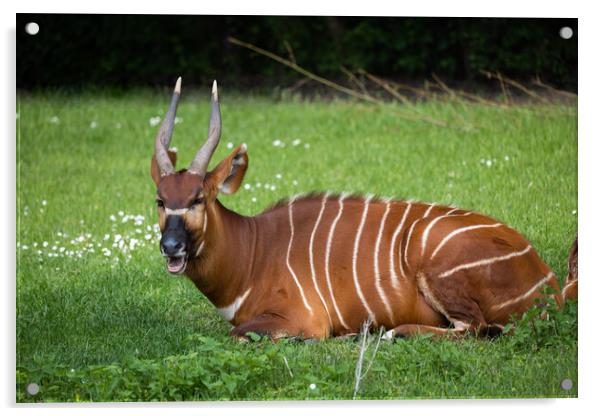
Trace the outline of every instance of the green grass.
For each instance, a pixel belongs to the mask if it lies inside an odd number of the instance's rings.
[[[229,326],[189,281],[167,275],[158,247],[155,224],[154,186],[148,172],[156,129],[148,120],[165,112],[168,96],[143,91],[119,96],[102,93],[66,94],[21,94],[18,98],[18,139],[17,366],[17,401],[41,401],[351,399],[359,344],[353,340],[332,339],[317,343],[288,342],[239,344],[228,338]],[[565,275],[567,253],[577,230],[577,140],[575,107],[526,107],[507,110],[454,103],[433,102],[417,105],[414,109],[432,117],[477,126],[470,130],[444,128],[400,118],[398,105],[375,107],[347,101],[311,102],[295,99],[283,103],[265,98],[234,96],[222,93],[223,136],[214,164],[229,152],[227,144],[248,143],[250,163],[245,182],[253,186],[221,201],[244,215],[255,214],[282,197],[315,190],[352,191],[451,204],[492,215],[521,231],[560,277]],[[551,321],[520,322],[516,335],[493,340],[435,341],[426,337],[381,344],[372,367],[360,384],[359,399],[510,397],[575,397],[577,393],[577,331],[576,304],[570,304],[562,313],[552,313]],[[186,167],[207,133],[208,94],[183,97],[173,141],[182,158],[178,166]],[[28,383],[38,383],[41,391],[33,397],[25,393]],[[573,379],[574,389],[563,392],[559,383],[566,378]],[[123,250],[115,242],[116,234],[125,242]],[[273,146],[275,139],[285,143],[284,147]]]

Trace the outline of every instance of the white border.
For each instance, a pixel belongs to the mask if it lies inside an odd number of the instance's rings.
[[[509,0],[502,2],[468,1],[444,1],[394,2],[381,0],[327,3],[319,0],[291,2],[257,0],[250,2],[239,1],[183,2],[147,1],[127,4],[120,0],[106,0],[92,4],[74,0],[2,2],[0,17],[3,27],[2,92],[2,125],[5,129],[4,142],[9,151],[2,151],[3,189],[2,217],[4,224],[2,235],[2,263],[5,267],[3,296],[4,318],[2,322],[2,353],[1,401],[10,414],[20,412],[65,415],[82,413],[82,407],[53,405],[13,408],[14,404],[15,298],[14,270],[15,190],[15,99],[15,12],[87,13],[238,14],[367,15],[434,16],[561,17],[579,17],[579,173],[580,273],[582,277],[579,306],[579,400],[511,400],[368,402],[331,402],[303,403],[295,402],[191,403],[148,405],[110,405],[112,414],[121,415],[143,414],[160,415],[167,409],[176,409],[180,413],[197,415],[202,412],[228,411],[232,413],[259,414],[281,414],[284,408],[291,415],[336,408],[352,414],[364,414],[368,408],[378,406],[383,411],[428,413],[435,412],[447,415],[492,414],[506,415],[521,409],[549,414],[577,414],[598,403],[601,370],[598,350],[601,344],[596,295],[602,292],[595,262],[601,229],[599,209],[600,156],[602,97],[600,76],[602,72],[599,52],[601,17],[594,2],[540,1]],[[106,405],[93,405],[85,409],[86,413],[102,415],[107,413]]]

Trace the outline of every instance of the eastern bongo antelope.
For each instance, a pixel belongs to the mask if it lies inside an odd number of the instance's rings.
[[[158,220],[162,234],[160,248],[170,273],[187,275],[201,292],[215,305],[222,317],[234,325],[230,335],[243,338],[250,332],[267,335],[274,339],[285,336],[321,338],[359,332],[362,323],[368,320],[373,328],[384,326],[390,336],[428,332],[440,335],[460,335],[470,331],[478,335],[497,335],[509,320],[511,314],[520,314],[532,306],[546,285],[552,287],[559,308],[567,297],[577,297],[576,241],[570,276],[562,292],[552,269],[542,261],[529,241],[508,226],[480,213],[449,206],[355,195],[322,193],[290,198],[253,217],[242,216],[226,208],[218,199],[218,194],[234,194],[242,183],[249,161],[246,144],[239,145],[210,172],[207,167],[220,139],[221,123],[217,85],[213,83],[208,137],[188,168],[175,171],[176,153],[169,149],[181,88],[180,77],[176,83],[170,106],[158,133],[151,165],[151,175],[157,187]]]

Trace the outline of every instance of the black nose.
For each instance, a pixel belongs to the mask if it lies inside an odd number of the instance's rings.
[[[174,236],[168,235],[170,236],[164,236],[161,240],[161,249],[164,254],[168,256],[175,256],[179,254],[185,247],[185,243],[180,240]]]

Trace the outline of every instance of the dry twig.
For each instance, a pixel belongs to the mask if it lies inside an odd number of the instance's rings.
[[[229,37],[228,41],[239,46],[241,46],[272,59],[298,72],[311,79],[340,92],[371,103],[383,105],[383,102],[369,95],[346,87],[326,79],[303,68],[293,62],[261,48],[233,37]],[[409,114],[405,112],[397,111],[398,115],[405,119],[424,122],[442,127],[454,128],[458,128],[466,130],[473,126],[459,126],[451,125],[443,121],[434,119],[433,118],[421,115]]]
[[[518,82],[503,76],[498,72],[495,74],[485,70],[479,71],[489,78],[495,78],[499,80],[502,85],[508,84],[514,87],[528,95],[534,99],[545,104],[551,104],[548,100],[534,92]]]
[[[366,370],[362,373],[362,369],[365,351],[369,348],[371,342],[367,341],[369,330],[372,323],[369,319],[362,324],[360,335],[361,337],[360,349],[357,364],[356,362],[355,381],[353,399],[355,399],[359,390],[361,381],[368,373],[375,359],[382,337],[383,327],[381,327],[378,335],[376,344]]]

